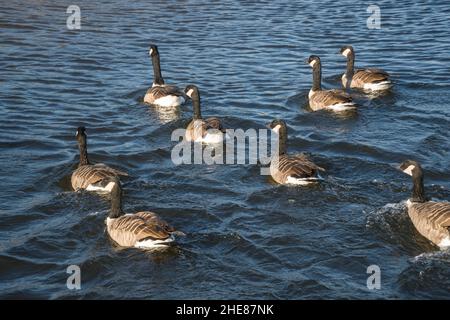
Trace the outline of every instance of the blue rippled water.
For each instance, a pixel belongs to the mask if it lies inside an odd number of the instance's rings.
[[[168,299],[216,298],[223,299],[449,298],[450,278],[450,252],[441,252],[414,230],[402,202],[409,196],[411,181],[394,167],[407,157],[419,160],[426,171],[426,187],[430,197],[450,201],[450,79],[450,7],[447,1],[424,1],[411,5],[404,1],[376,1],[381,10],[381,29],[366,28],[368,1],[211,1],[76,1],[11,1],[0,3],[0,235],[0,298]],[[327,169],[322,185],[310,188],[292,188],[274,185],[253,165],[174,165],[169,157],[174,143],[169,139],[173,129],[185,127],[191,116],[191,104],[169,114],[141,103],[153,77],[148,53],[149,43],[158,43],[165,81],[182,86],[193,83],[201,88],[204,114],[220,116],[230,128],[261,128],[276,116],[288,121],[290,152],[309,152],[316,163]],[[116,249],[105,233],[104,221],[109,209],[108,198],[86,193],[73,193],[68,180],[79,158],[74,133],[79,124],[88,127],[90,160],[104,162],[131,173],[124,183],[126,210],[152,209],[188,235],[166,252],[146,252]],[[346,62],[337,52],[345,43],[355,46],[358,66],[377,66],[390,72],[396,85],[389,93],[373,99],[358,93],[355,97],[361,108],[354,117],[340,117],[324,112],[310,112],[307,107],[307,93],[311,85],[311,70],[303,61],[312,53],[322,58],[324,83],[327,88],[337,87]],[[81,290],[71,291],[66,288],[66,266],[76,264],[82,269]],[[74,3],[81,8],[81,30],[66,29],[66,8]],[[381,290],[367,289],[367,266],[374,264],[381,266]]]

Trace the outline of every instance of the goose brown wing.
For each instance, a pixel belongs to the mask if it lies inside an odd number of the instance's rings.
[[[82,189],[87,188],[90,184],[94,184],[104,179],[109,179],[114,178],[120,176],[129,176],[125,172],[114,169],[104,164],[97,164],[93,165],[87,165],[81,166],[74,171],[71,178],[72,187],[76,190],[82,188]]]
[[[204,130],[215,129],[219,130],[223,130],[223,127],[220,120],[219,119],[215,117],[213,117],[206,119],[204,122]]]
[[[352,99],[348,94],[340,90],[323,90],[315,92],[310,99],[313,104],[317,107],[322,108],[338,104],[351,103]]]
[[[171,95],[177,96],[181,96],[185,97],[185,96],[184,92],[179,89],[178,87],[170,85],[159,85],[149,88],[146,94],[151,96],[153,100],[156,100],[163,97]]]
[[[139,212],[134,215],[141,217],[145,221],[147,225],[152,226],[157,226],[169,234],[175,231],[176,230],[165,221],[157,216],[155,213],[148,211],[142,211],[144,212]]]
[[[385,72],[379,69],[376,69],[373,68],[369,69],[361,69],[356,71],[353,76],[352,81],[356,81],[362,83],[373,83],[390,80],[389,79],[389,75]]]
[[[138,242],[146,239],[161,240],[167,239],[170,235],[170,231],[167,230],[167,224],[155,216],[151,217],[147,213],[143,215],[137,214],[125,215],[115,219],[108,225],[108,232],[113,240],[122,246],[133,246]]]
[[[316,175],[318,171],[325,171],[323,168],[317,165],[309,159],[309,157],[304,154],[301,154],[292,156],[287,156],[285,161],[289,170],[289,175],[298,178],[303,178],[312,177]]]
[[[408,213],[416,228],[422,235],[437,244],[444,238],[450,236],[450,203],[446,202],[433,202],[420,203],[413,203],[408,210]]]
[[[292,156],[284,155],[279,156],[278,162],[278,166],[275,160],[271,165],[271,173],[275,180],[279,182],[283,183],[287,181],[288,177],[301,178],[308,178],[315,177],[318,171],[324,171],[324,169],[312,162],[309,157],[303,154],[302,154]]]
[[[428,202],[424,204],[424,209],[421,210],[426,210],[426,214],[428,223],[432,225],[435,228],[450,228],[450,203],[444,202]]]

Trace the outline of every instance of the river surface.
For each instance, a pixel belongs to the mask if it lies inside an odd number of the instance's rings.
[[[1,1],[0,5],[0,298],[87,299],[381,299],[450,298],[450,252],[440,250],[417,233],[408,217],[404,202],[410,194],[411,180],[395,167],[410,157],[422,163],[428,197],[450,201],[450,6],[448,1],[423,1],[412,6],[405,1],[376,1],[381,10],[381,30],[366,27],[368,1],[217,1],[57,1],[11,1]],[[290,153],[307,152],[325,171],[321,185],[310,187],[280,187],[261,174],[259,165],[175,165],[171,159],[171,132],[186,126],[192,115],[191,102],[171,114],[141,103],[152,80],[152,68],[148,53],[150,43],[158,44],[165,82],[181,86],[193,83],[201,89],[203,114],[220,116],[228,128],[261,128],[274,118],[283,118],[288,124]],[[186,234],[169,250],[153,252],[117,248],[106,235],[104,221],[109,211],[109,197],[70,190],[70,175],[78,162],[78,150],[74,134],[79,125],[87,126],[90,160],[126,170],[124,205],[126,211],[152,210]],[[338,116],[325,112],[310,112],[306,98],[311,84],[311,68],[303,61],[312,53],[322,58],[324,88],[340,87],[339,78],[345,67],[345,59],[337,52],[346,43],[355,46],[357,66],[375,66],[390,72],[395,85],[388,93],[374,98],[354,91],[359,111],[354,115]],[[75,4],[81,8],[81,30],[67,30],[67,6]],[[81,290],[69,290],[66,285],[68,265],[81,267]],[[381,289],[367,289],[367,267],[377,264],[381,273]]]

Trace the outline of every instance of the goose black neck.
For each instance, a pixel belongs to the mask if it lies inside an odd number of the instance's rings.
[[[321,90],[321,66],[320,62],[316,62],[316,63],[313,68],[313,81],[312,90],[314,91]]]
[[[424,174],[420,173],[414,176],[413,177],[413,182],[412,199],[410,199],[414,202],[418,202],[422,203],[427,201],[425,194],[424,188],[423,175]]]
[[[152,60],[154,76],[154,84],[161,85],[165,84],[164,83],[164,81],[162,75],[160,64],[160,59],[159,54],[154,54],[156,55],[152,55]]]
[[[80,153],[79,166],[88,165],[89,163],[87,149],[87,141],[86,136],[83,132],[78,139],[79,151]]]
[[[347,57],[347,65],[346,76],[347,78],[351,78],[353,76],[354,72],[354,64],[355,56],[353,52],[350,52]]]
[[[109,218],[114,219],[119,217],[123,215],[124,213],[122,209],[122,189],[119,181],[117,179],[116,183],[111,191],[111,210],[109,216]]]
[[[196,93],[192,95],[191,100],[192,98],[193,108],[193,120],[202,119],[200,105],[200,93],[197,91]]]
[[[278,140],[279,145],[278,147],[278,151],[279,155],[283,155],[286,154],[287,150],[287,130],[286,126],[281,126],[278,133],[279,137]]]

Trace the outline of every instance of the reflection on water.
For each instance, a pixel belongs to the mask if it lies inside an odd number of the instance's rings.
[[[180,107],[163,107],[152,105],[153,106],[149,106],[149,112],[151,113],[152,117],[157,118],[161,124],[163,124],[180,119],[181,113]]]

